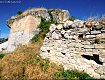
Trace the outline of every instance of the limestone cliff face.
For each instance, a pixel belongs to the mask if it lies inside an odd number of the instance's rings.
[[[16,19],[13,24],[11,26],[9,38],[8,43],[7,51],[12,51],[16,48],[21,44],[27,44],[29,41],[34,35],[39,33],[39,29],[37,28],[40,23],[41,19],[40,18],[36,18],[29,15],[30,16],[27,16],[17,21]]]

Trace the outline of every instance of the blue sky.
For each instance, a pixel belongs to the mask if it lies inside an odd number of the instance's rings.
[[[102,16],[100,15],[105,14],[105,0],[23,0],[23,2],[19,3],[14,3],[16,4],[10,3],[11,4],[5,3],[0,3],[0,23],[1,35],[0,37],[4,37],[8,36],[9,32],[10,29],[8,28],[6,24],[6,20],[12,16],[17,14],[18,11],[24,11],[31,8],[44,7],[50,9],[54,8],[53,9],[59,8],[57,9],[64,9],[69,10],[70,14],[75,17],[79,19],[86,19],[87,17],[94,16]]]

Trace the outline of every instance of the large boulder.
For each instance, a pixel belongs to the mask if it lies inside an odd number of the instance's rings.
[[[33,36],[39,33],[40,29],[39,31],[38,26],[40,24],[41,20],[40,18],[36,18],[32,16],[29,15],[29,16],[23,18],[17,21],[17,20],[13,22],[15,23],[11,24],[13,25],[9,27],[11,27],[9,36],[8,43],[7,51],[14,51],[15,47],[16,49],[20,44],[24,44],[22,45],[27,44],[28,44],[28,43]]]
[[[56,9],[55,10],[51,10],[52,18],[53,16],[53,21],[57,23],[62,23],[69,19],[70,15],[68,10],[64,10]]]

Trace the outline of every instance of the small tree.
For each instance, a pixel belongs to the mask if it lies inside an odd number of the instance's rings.
[[[20,11],[18,11],[17,14],[20,15],[23,13]]]

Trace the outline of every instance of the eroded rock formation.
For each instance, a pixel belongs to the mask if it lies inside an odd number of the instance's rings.
[[[8,41],[7,51],[14,51],[15,47],[16,49],[20,44],[24,45],[22,44],[28,44],[28,43],[33,36],[39,33],[40,29],[39,31],[38,25],[40,24],[41,20],[41,18],[43,18],[47,21],[50,21],[52,17],[52,20],[56,23],[60,23],[65,21],[69,19],[69,14],[67,10],[55,10],[51,11],[53,10],[48,10],[44,8],[32,8],[34,9],[27,10],[20,15],[12,16],[11,19],[7,20],[7,24],[10,28],[9,40]]]

